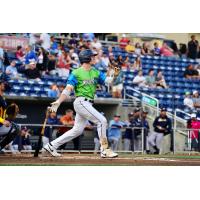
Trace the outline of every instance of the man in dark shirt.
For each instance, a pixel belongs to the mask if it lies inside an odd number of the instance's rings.
[[[188,57],[192,59],[196,59],[197,57],[199,44],[195,37],[195,35],[193,35],[191,36],[191,40],[192,41],[188,42]]]
[[[199,74],[197,70],[194,69],[193,65],[189,65],[186,69],[184,73],[184,77],[189,79],[190,78],[199,78]]]
[[[160,152],[161,144],[164,136],[167,134],[171,133],[171,127],[172,129],[171,120],[167,117],[166,112],[166,108],[162,108],[159,116],[155,118],[153,125],[154,129],[153,133],[149,136],[148,141],[149,146],[151,146],[153,147],[155,151],[154,154],[159,154]]]
[[[28,69],[25,70],[25,74],[28,79],[31,79],[40,80],[40,75],[39,71],[36,67],[36,65],[35,61],[31,61],[29,65],[28,64]]]

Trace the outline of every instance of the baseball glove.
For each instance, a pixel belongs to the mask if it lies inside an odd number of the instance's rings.
[[[6,119],[10,121],[16,120],[15,119],[16,117],[19,112],[19,108],[17,104],[13,103],[9,105],[6,110]]]

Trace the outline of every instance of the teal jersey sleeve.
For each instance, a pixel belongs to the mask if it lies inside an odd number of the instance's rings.
[[[101,72],[99,73],[98,84],[104,85],[102,84],[106,84],[105,83],[106,76],[105,73]]]

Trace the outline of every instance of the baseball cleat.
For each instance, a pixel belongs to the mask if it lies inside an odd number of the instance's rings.
[[[113,158],[118,157],[118,154],[114,152],[110,149],[108,148],[109,149],[105,149],[101,151],[101,157],[104,158]]]
[[[60,155],[56,150],[51,144],[52,143],[50,143],[46,144],[43,148],[43,151],[49,152],[53,157],[61,157],[61,153]]]

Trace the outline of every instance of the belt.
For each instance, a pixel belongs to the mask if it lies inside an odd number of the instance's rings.
[[[84,97],[82,97],[84,101],[87,101],[91,103],[94,103],[94,100],[88,99]],[[80,97],[82,96],[77,96]]]

